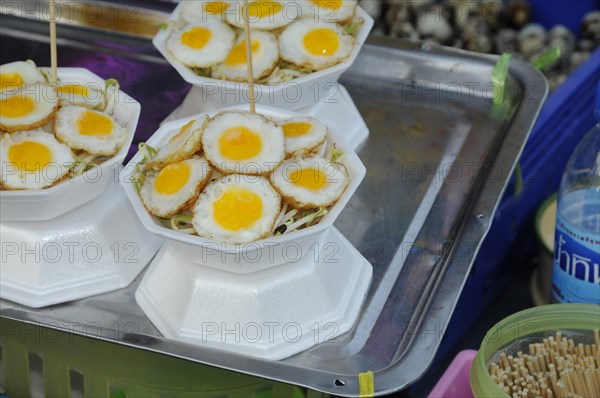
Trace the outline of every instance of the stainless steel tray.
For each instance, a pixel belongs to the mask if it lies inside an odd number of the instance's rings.
[[[492,69],[496,58],[418,44],[397,42],[365,46],[356,63],[341,79],[341,83],[348,89],[371,131],[370,138],[358,152],[369,172],[365,180],[335,225],[374,266],[373,282],[359,319],[351,332],[283,361],[273,362],[198,347],[163,338],[140,310],[133,297],[139,279],[126,289],[44,309],[35,310],[0,301],[0,316],[182,358],[231,370],[299,385],[342,396],[358,396],[358,373],[370,370],[375,373],[375,393],[380,395],[407,387],[427,370],[439,346],[471,266],[492,219],[497,205],[547,93],[547,84],[542,75],[524,63],[512,61],[503,108],[493,109],[490,98]],[[136,62],[161,62],[147,53]]]

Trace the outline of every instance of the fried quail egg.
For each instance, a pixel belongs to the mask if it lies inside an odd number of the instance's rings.
[[[244,243],[256,241],[269,235],[281,208],[281,199],[279,195],[264,177],[249,176],[236,174],[230,174],[210,183],[200,195],[193,211],[193,226],[199,236],[226,243]]]
[[[260,115],[237,111],[238,112],[224,112],[214,116],[206,125],[201,139],[205,157],[213,166],[224,173],[236,173],[254,175],[264,175],[269,173],[283,161],[285,155],[284,138],[282,129],[270,120]]]
[[[251,33],[252,41],[252,52],[253,74],[255,80],[269,75],[273,71],[279,60],[279,48],[276,37],[272,33],[255,30]],[[235,81],[247,81],[247,66],[246,47],[247,43],[245,34],[241,34],[236,41],[236,43],[224,61],[219,65],[218,70],[222,76],[215,76],[217,77]]]
[[[205,22],[209,18],[215,18],[223,20],[225,16],[225,14],[232,5],[232,1],[220,1],[198,0],[184,0],[181,5],[181,10],[180,14],[182,19],[187,23]]]
[[[211,18],[204,22],[187,25],[180,29],[173,31],[166,44],[169,51],[178,61],[189,67],[195,67],[204,68],[217,64],[225,59],[233,46],[235,38],[235,33],[233,29],[226,24],[216,19]]]
[[[58,97],[55,89],[48,85],[40,83],[35,83],[22,86],[15,90],[7,90],[0,93],[0,130],[12,132],[22,130],[34,129],[47,123],[54,115],[58,106]]]
[[[349,20],[354,16],[357,4],[357,0],[306,0],[301,2],[303,11],[303,17],[309,17],[315,20],[319,20],[327,22],[345,22]]]
[[[60,104],[61,106],[74,105],[81,106],[92,109],[96,109],[103,110],[106,106],[106,100],[104,92],[98,87],[92,84],[83,85],[76,83],[64,83],[57,87]]]
[[[54,123],[54,131],[56,136],[60,141],[69,145],[72,149],[83,150],[91,154],[101,156],[109,156],[114,154],[120,149],[127,137],[127,133],[126,129],[122,127],[110,116],[104,113],[78,106],[65,106],[60,108],[56,115]]]
[[[17,61],[8,64],[0,65],[0,91],[18,88],[25,84],[40,83],[46,82],[44,76],[33,62],[21,61]]]
[[[176,134],[169,138],[168,142],[158,150],[158,153],[145,164],[147,168],[159,169],[170,163],[177,162],[188,158],[200,150],[202,146],[201,139],[205,123],[208,119],[208,116],[204,115],[198,119],[193,120],[182,126]]]
[[[68,146],[59,142],[53,135],[42,130],[37,129],[4,134],[0,140],[0,182],[5,188],[14,190],[35,189],[40,189],[52,186],[66,176],[74,162],[73,154]]]
[[[252,29],[269,30],[280,28],[287,25],[292,21],[298,18],[301,14],[301,8],[296,1],[286,0],[255,0],[248,3],[248,19]],[[243,4],[239,1],[233,11],[226,14],[226,21],[230,24],[239,28],[244,28],[245,19],[244,18],[244,9]]]
[[[344,164],[331,162],[319,156],[312,157],[292,159],[284,162],[275,170],[271,177],[272,184],[281,195],[285,201],[294,207],[302,209],[332,206],[341,197],[349,183],[349,174]]]
[[[286,154],[288,157],[293,156],[305,156],[316,153],[322,146],[326,139],[328,131],[327,127],[316,119],[311,117],[294,117],[278,122],[284,131]]]
[[[279,38],[280,51],[282,59],[302,67],[308,67],[314,70],[320,70],[338,63],[348,58],[356,44],[355,39],[351,36],[344,32],[343,28],[335,23],[315,22],[308,19],[303,19],[299,21],[291,24],[282,32]]]
[[[211,167],[205,159],[197,156],[194,156],[189,159],[170,164],[161,169],[158,173],[146,177],[143,185],[140,191],[140,196],[147,210],[153,215],[166,218],[174,215],[189,207],[194,203],[198,196],[209,180],[211,175]]]

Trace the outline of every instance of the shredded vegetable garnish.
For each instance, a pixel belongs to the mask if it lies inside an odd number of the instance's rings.
[[[559,60],[561,56],[561,52],[559,46],[555,46],[550,49],[542,54],[531,62],[532,66],[540,70],[548,68],[554,64]]]
[[[166,22],[156,23],[155,26],[158,26],[160,30],[165,30],[171,27],[175,28],[177,25],[175,21],[164,21]]]
[[[191,228],[193,216],[189,214],[179,214],[170,218],[169,222],[172,229],[178,232],[189,234],[195,234],[195,230],[192,226]]]
[[[353,36],[357,34],[359,29],[364,25],[364,21],[365,20],[361,19],[354,22],[350,23],[344,27],[344,31],[349,34]]]
[[[106,80],[105,85],[105,89],[106,105],[104,109],[104,112],[109,115],[113,115],[114,111],[116,95],[120,88],[119,82],[115,79],[111,78]]]
[[[91,154],[86,154],[80,157],[79,157],[74,153],[72,153],[73,158],[73,162],[65,164],[62,166],[71,168],[71,172],[72,176],[78,176],[89,170],[90,170],[98,166],[98,164],[94,162],[97,157]]]
[[[204,68],[191,68],[191,69],[197,76],[210,78],[212,75],[212,67],[206,67]]]
[[[335,143],[330,150],[329,154],[328,154],[327,158],[329,158],[331,162],[336,163],[340,162],[343,156],[344,156],[344,152],[336,147]]]
[[[159,152],[156,149],[145,143],[143,142],[138,144],[138,150],[142,156],[142,160],[135,165],[135,170],[136,174],[133,180],[135,189],[139,193],[145,181],[146,174],[143,166]]]
[[[493,104],[497,106],[502,104],[504,100],[505,94],[506,81],[508,74],[509,69],[509,65],[511,58],[511,54],[505,53],[500,57],[495,66],[492,73],[493,97]]]
[[[321,209],[316,209],[311,211],[308,215],[306,215],[298,220],[289,225],[286,231],[286,233],[296,230],[303,226],[309,226],[309,223],[313,223],[316,219],[321,217],[327,214],[328,210],[324,208],[319,208]]]

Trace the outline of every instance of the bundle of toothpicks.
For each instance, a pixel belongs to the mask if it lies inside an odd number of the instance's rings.
[[[594,344],[575,344],[574,340],[563,337],[561,332],[557,332],[555,336],[544,338],[543,343],[529,344],[529,353],[517,352],[515,357],[502,352],[497,361],[490,364],[489,371],[492,378],[509,397],[516,398],[600,398],[600,337],[599,330],[594,330]]]

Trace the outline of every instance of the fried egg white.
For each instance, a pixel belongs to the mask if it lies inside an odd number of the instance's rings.
[[[61,106],[74,105],[86,107],[86,108],[102,110],[106,107],[106,100],[104,92],[95,84],[64,83],[57,87],[60,104]]]
[[[55,89],[48,85],[40,83],[35,83],[22,86],[15,90],[7,90],[0,93],[0,130],[12,132],[22,130],[29,130],[42,126],[52,119],[58,107],[58,97]]]
[[[248,19],[252,29],[267,30],[277,29],[287,25],[298,18],[301,14],[302,10],[296,1],[290,0],[251,0],[248,5]],[[226,17],[226,21],[232,25],[243,29],[245,21],[244,16],[244,8],[242,2],[238,2],[232,12],[227,12]]]
[[[204,22],[187,25],[180,29],[174,30],[168,40],[166,45],[171,54],[180,62],[189,67],[205,68],[217,64],[225,59],[233,46],[235,38],[235,33],[233,29],[226,24],[216,19],[211,18]]]
[[[285,140],[286,155],[289,157],[294,156],[306,156],[317,153],[324,143],[327,137],[328,128],[316,119],[311,117],[294,117],[288,119],[282,120],[278,123],[283,129]]]
[[[264,177],[230,174],[210,183],[200,195],[193,211],[193,226],[199,236],[225,243],[244,243],[256,241],[269,235],[281,208],[281,198]]]
[[[318,20],[326,22],[337,22],[342,23],[352,19],[355,13],[357,5],[357,0],[304,0],[299,3],[302,5],[303,17],[308,17],[315,21]]]
[[[339,63],[349,57],[356,43],[355,39],[344,31],[342,27],[334,23],[316,22],[309,19],[303,19],[299,21],[291,24],[282,32],[279,38],[280,52],[282,58],[287,61],[301,67],[308,67],[314,70],[320,70]]]
[[[147,210],[152,214],[159,217],[170,217],[191,206],[195,201],[210,179],[211,173],[211,168],[207,161],[203,158],[198,156],[194,156],[189,159],[167,165],[158,172],[146,177],[143,185],[140,191],[140,196]]]
[[[187,23],[205,22],[208,18],[215,18],[220,20],[224,20],[225,14],[233,5],[233,1],[221,1],[199,0],[184,0],[181,4],[181,9],[180,13],[181,19]]]
[[[202,146],[201,139],[205,123],[209,119],[207,115],[203,115],[199,118],[191,121],[182,126],[178,132],[171,137],[165,145],[158,149],[158,153],[146,163],[146,168],[160,169],[168,164],[180,161],[188,158],[200,150]]]
[[[30,61],[18,61],[0,65],[0,91],[13,90],[18,88],[25,84],[40,83],[44,83],[45,79],[43,75],[34,63]]]
[[[279,47],[276,36],[269,32],[255,30],[251,32],[252,42],[252,53],[253,75],[255,80],[269,75],[273,71],[279,60]],[[242,33],[238,38],[233,48],[223,62],[219,64],[218,68],[217,77],[213,71],[213,77],[223,78],[228,80],[237,81],[247,81],[246,35]]]
[[[284,138],[282,129],[269,119],[257,114],[253,115],[247,112],[235,111],[221,113],[215,116],[206,124],[202,138],[202,144],[205,157],[213,166],[224,173],[234,173],[254,175],[263,175],[268,174],[282,162],[285,156]]]
[[[6,189],[19,190],[42,189],[53,185],[64,178],[75,163],[71,149],[66,145],[61,143],[50,133],[37,129],[4,134],[0,139],[0,182]]]
[[[330,206],[337,202],[347,188],[349,181],[349,174],[344,164],[331,162],[319,156],[312,157],[291,159],[286,161],[275,170],[271,177],[271,181],[276,190],[280,193],[284,200],[295,208],[302,209],[325,207]]]
[[[54,123],[54,131],[56,136],[60,141],[69,145],[72,149],[83,150],[91,154],[99,156],[109,156],[115,154],[120,149],[127,137],[127,133],[126,129],[122,127],[110,116],[104,113],[78,106],[65,106],[60,108],[56,115]]]

